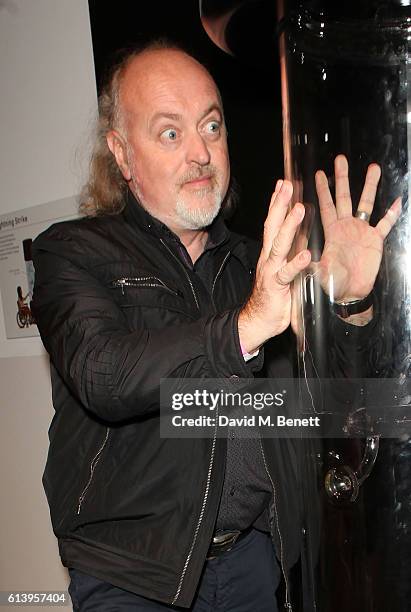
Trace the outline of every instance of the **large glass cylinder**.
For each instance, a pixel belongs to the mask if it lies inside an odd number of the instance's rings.
[[[410,66],[411,13],[407,2],[358,2],[329,8],[322,2],[312,2],[284,14],[284,31],[281,40],[285,163],[286,177],[294,182],[294,200],[303,202],[306,208],[305,222],[297,241],[299,248],[308,244],[314,263],[296,284],[294,292],[302,408],[326,416],[327,429],[318,440],[301,440],[300,457],[303,534],[304,611],[335,612],[405,612],[411,609],[410,569],[411,565],[411,454],[410,426],[411,320],[411,221],[409,204],[411,139]],[[402,214],[385,241],[382,261],[374,288],[372,321],[359,330],[336,314],[332,287],[320,282],[319,263],[325,243],[314,177],[318,168],[325,171],[332,191],[335,183],[333,161],[339,153],[348,158],[354,216],[368,165],[375,161],[381,166],[382,174],[370,223],[376,225],[396,197],[402,197]]]

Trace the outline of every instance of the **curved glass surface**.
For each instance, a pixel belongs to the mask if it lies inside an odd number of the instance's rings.
[[[295,324],[299,349],[300,393],[304,411],[322,415],[323,437],[315,440],[301,440],[300,453],[301,502],[304,520],[303,533],[304,611],[337,612],[376,611],[405,612],[411,608],[410,568],[411,556],[411,409],[411,211],[409,204],[411,140],[410,67],[411,13],[392,18],[382,11],[371,19],[347,20],[301,11],[288,20],[282,40],[282,64],[286,175],[294,184],[294,200],[304,202],[306,215],[295,249],[309,247],[314,262],[294,288]],[[329,270],[324,255],[325,238],[315,180],[317,169],[325,171],[333,197],[335,187],[334,158],[343,153],[348,161],[354,217],[369,163],[379,163],[382,173],[369,225],[376,226],[398,195],[402,198],[402,211],[384,243],[382,258],[369,302],[364,302],[369,316],[359,324],[358,316],[347,320],[338,305],[341,297],[339,272],[332,264]],[[370,260],[359,247],[350,227],[346,251],[351,276],[347,282],[372,275]],[[327,241],[332,243],[339,232],[331,222],[327,230]],[[332,248],[327,262],[334,260]],[[357,300],[364,295],[347,296]]]

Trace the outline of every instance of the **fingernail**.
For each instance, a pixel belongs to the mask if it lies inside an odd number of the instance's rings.
[[[387,212],[390,213],[391,216],[395,216],[401,211],[402,207],[402,198],[400,197],[398,197],[394,202]]]
[[[276,184],[275,191],[276,191],[280,190],[281,186],[282,188],[283,180],[281,179],[279,179]]]
[[[294,205],[294,212],[297,216],[298,218],[302,219],[305,213],[305,208],[302,204],[298,203]]]
[[[308,256],[308,251],[304,251],[299,254],[299,260],[302,262],[306,260]]]

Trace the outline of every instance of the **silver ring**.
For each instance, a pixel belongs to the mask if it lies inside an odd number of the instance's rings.
[[[368,223],[370,219],[370,214],[365,211],[357,210],[355,216],[357,218]]]

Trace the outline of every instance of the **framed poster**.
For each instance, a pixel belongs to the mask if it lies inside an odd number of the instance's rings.
[[[39,336],[35,320],[30,308],[30,302],[33,293],[34,279],[34,269],[31,251],[32,242],[36,236],[49,227],[52,223],[78,217],[77,206],[77,198],[74,196],[5,214],[0,216],[0,289],[6,338],[9,339]]]

